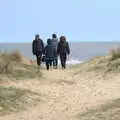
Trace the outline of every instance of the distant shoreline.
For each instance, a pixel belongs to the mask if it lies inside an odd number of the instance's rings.
[[[120,42],[70,42],[70,46],[71,52],[70,59],[74,59],[80,61],[84,61],[94,57],[99,56],[107,55],[111,49],[115,48],[120,47]],[[16,42],[10,43],[0,42],[0,51],[9,51],[7,52],[11,51],[16,50],[16,49],[20,51],[22,55],[30,59],[34,58],[33,57],[32,52],[32,41],[30,42],[26,42],[22,43],[24,42],[19,43],[21,42]]]

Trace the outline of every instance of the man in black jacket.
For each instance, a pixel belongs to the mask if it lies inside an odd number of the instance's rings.
[[[37,65],[40,66],[41,64],[41,58],[43,53],[44,45],[43,41],[40,39],[39,34],[36,34],[35,36],[35,40],[33,40],[32,47],[33,56],[34,55],[36,55],[37,61]]]
[[[67,56],[68,55],[70,54],[70,50],[68,42],[66,41],[66,37],[65,36],[61,36],[60,39],[59,43],[58,44],[57,50],[57,54],[60,55],[60,59],[62,68],[65,69],[66,68],[66,64]]]
[[[58,66],[58,60],[57,49],[58,43],[58,39],[56,34],[52,34],[51,44],[52,44],[54,51],[54,55],[53,66],[56,70]]]

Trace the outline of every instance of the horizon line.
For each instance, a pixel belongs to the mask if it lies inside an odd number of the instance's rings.
[[[85,42],[89,43],[94,42],[100,42],[98,43],[103,42],[107,43],[106,42],[112,43],[115,42],[113,43],[118,42],[120,42],[120,41],[67,41],[70,43],[81,43]],[[0,44],[28,44],[32,43],[32,41],[30,42],[0,42]]]

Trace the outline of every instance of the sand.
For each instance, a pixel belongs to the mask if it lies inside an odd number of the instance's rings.
[[[38,103],[34,105],[28,107],[27,110],[18,112],[19,113],[12,113],[12,114],[0,117],[0,120],[80,120],[77,116],[78,114],[83,113],[92,108],[94,108],[111,100],[115,99],[120,98],[120,79],[119,81],[120,76],[115,76],[112,78],[99,78],[99,76],[95,77],[93,72],[91,76],[90,74],[92,73],[82,73],[74,74],[77,72],[74,70],[66,69],[68,70],[54,70],[50,71],[42,70],[43,76],[44,74],[43,78],[32,80],[27,80],[21,81],[23,80],[11,82],[8,84],[11,86],[15,86],[19,88],[25,88],[41,94],[41,101]]]

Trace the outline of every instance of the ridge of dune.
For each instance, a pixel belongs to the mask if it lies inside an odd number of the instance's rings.
[[[81,64],[72,68],[68,68],[65,70],[58,69],[58,70],[47,71],[43,69],[41,71],[43,74],[43,78],[39,78],[42,79],[37,78],[33,80],[31,79],[23,81],[22,80],[10,82],[10,86],[14,86],[18,88],[24,88],[39,93],[44,96],[43,97],[43,102],[40,102],[30,107],[25,111],[23,111],[9,115],[4,116],[0,116],[0,120],[84,120],[84,118],[82,118],[78,117],[78,114],[82,114],[101,105],[108,103],[108,101],[115,100],[120,98],[120,93],[119,95],[120,87],[119,74],[114,74],[110,75],[113,77],[101,77],[100,73],[98,74],[97,75],[95,71],[87,71],[90,66],[88,65],[98,65],[102,62],[107,59],[106,57],[99,59],[97,58],[91,61],[84,63]],[[27,64],[30,61],[26,61]]]

